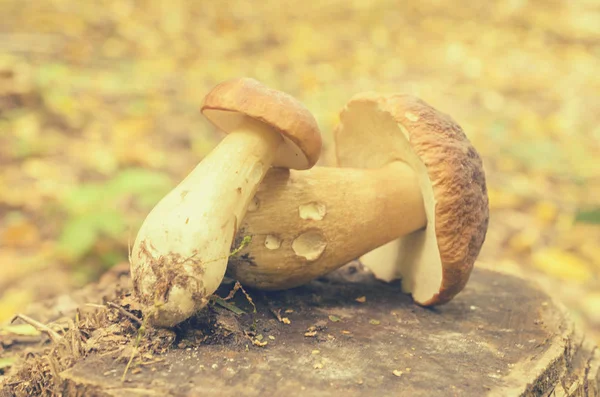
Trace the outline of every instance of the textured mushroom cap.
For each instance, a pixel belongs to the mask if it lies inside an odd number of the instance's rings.
[[[288,94],[268,88],[256,80],[249,78],[236,78],[219,84],[207,94],[201,107],[202,112],[212,123],[225,132],[228,133],[240,126],[246,116],[264,123],[268,125],[283,136],[285,144],[280,145],[273,166],[297,169],[307,169],[312,167],[317,161],[320,155],[322,144],[320,131],[316,121],[310,111],[297,100]]]
[[[335,131],[338,165],[347,167],[378,168],[390,162],[399,160],[408,163],[417,173],[424,201],[427,218],[427,227],[387,244],[365,255],[361,259],[378,277],[387,281],[401,278],[404,291],[412,294],[414,301],[422,305],[433,305],[447,302],[464,288],[485,238],[489,218],[488,199],[484,172],[481,159],[458,124],[448,116],[436,110],[421,100],[407,95],[382,95],[375,93],[363,93],[353,97],[342,111],[340,124]]]

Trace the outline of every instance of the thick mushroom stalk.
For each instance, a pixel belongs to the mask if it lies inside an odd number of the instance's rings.
[[[320,150],[320,135],[312,116],[292,98],[264,87],[254,80],[238,79],[218,85],[205,99],[203,110],[211,109],[216,106],[219,110],[218,117],[221,122],[228,121],[225,138],[181,183],[159,202],[146,218],[139,231],[131,255],[131,268],[135,293],[140,301],[145,317],[153,326],[170,327],[184,321],[206,305],[209,297],[220,285],[225,272],[233,240],[260,183],[273,163],[281,165],[280,154],[295,153],[295,166],[308,169],[315,163]],[[284,127],[289,122],[308,127],[309,133],[298,137]],[[304,139],[312,140],[306,145],[314,150],[307,153],[289,141],[294,138],[305,145]],[[272,120],[273,115],[284,114],[287,118],[280,124],[278,119]],[[276,104],[264,104],[275,96]],[[287,134],[292,136],[287,140],[283,137]]]
[[[364,254],[397,238],[424,228],[427,222],[422,196],[416,174],[406,163],[397,161],[378,169],[365,169],[317,167],[307,171],[291,171],[273,168],[266,176],[258,191],[240,228],[239,239],[246,235],[252,236],[252,241],[236,257],[231,257],[228,274],[246,285],[269,290],[295,287],[327,273]]]
[[[218,288],[224,275],[233,238],[237,231],[238,222],[244,217],[247,207],[273,160],[277,147],[282,140],[281,136],[260,122],[248,120],[225,138],[182,182],[158,203],[146,218],[138,233],[132,252],[136,291],[146,305],[146,315],[156,326],[171,326],[184,320],[206,304],[208,296]]]
[[[289,174],[274,169],[258,190],[253,209],[242,225],[241,230],[253,237],[252,244],[230,261],[229,273],[246,285],[269,289],[287,288],[298,285],[332,270],[357,257],[379,278],[386,281],[402,279],[402,288],[420,305],[435,305],[447,302],[464,288],[485,238],[489,217],[486,184],[481,159],[458,124],[450,118],[417,98],[394,94],[363,93],[353,97],[340,114],[340,123],[335,132],[337,162],[342,168],[321,168]]]

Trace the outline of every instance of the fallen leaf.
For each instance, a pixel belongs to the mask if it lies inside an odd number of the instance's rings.
[[[7,335],[33,336],[38,336],[42,333],[34,327],[29,324],[7,324],[0,326],[0,335],[6,336]]]
[[[14,357],[3,357],[5,358],[0,358],[0,370],[4,370],[13,366],[16,361],[16,358]]]
[[[222,298],[218,296],[214,295],[211,298],[215,304],[217,304],[222,307],[238,315],[241,315],[246,313],[245,311],[239,308],[233,304],[226,301]]]
[[[2,230],[0,237],[0,243],[7,247],[28,247],[33,246],[38,243],[40,238],[38,229],[35,225],[26,220],[23,219],[17,222],[14,222],[6,226],[4,230]]]
[[[261,342],[260,340],[254,339],[252,341],[253,345],[260,347],[264,347],[267,346],[268,342],[268,341]]]
[[[555,203],[547,200],[537,202],[535,206],[534,211],[536,218],[543,222],[547,224],[551,223],[556,217],[559,211]]]
[[[576,215],[575,218],[576,222],[596,224],[600,224],[600,208],[594,208],[596,209],[583,210],[579,210]]]
[[[534,266],[539,270],[553,277],[560,279],[583,283],[591,280],[593,276],[590,268],[587,263],[575,255],[557,248],[546,248],[534,253],[532,259]]]
[[[15,314],[23,310],[33,299],[35,292],[27,289],[9,289],[0,298],[0,323],[9,320],[14,317]]]

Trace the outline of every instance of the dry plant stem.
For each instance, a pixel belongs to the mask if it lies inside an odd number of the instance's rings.
[[[138,233],[133,249],[131,260],[134,288],[143,306],[143,311],[153,326],[172,326],[184,320],[206,305],[209,296],[217,289],[225,272],[229,251],[238,227],[257,188],[271,165],[282,138],[268,127],[259,122],[248,119],[237,130],[230,133],[177,187],[161,200],[149,214]]]
[[[122,307],[112,302],[107,302],[106,304],[107,306],[115,309],[125,316],[127,317],[138,324],[142,325],[142,321],[134,315]]]
[[[52,329],[46,325],[39,322],[26,315],[22,314],[18,314],[12,319],[11,323],[18,319],[19,319],[32,326],[38,331],[47,333],[50,338],[56,343],[62,340],[62,336]]]
[[[422,195],[415,174],[411,168],[398,160],[380,169],[363,169],[316,167],[307,171],[271,170],[263,181],[240,230],[240,235],[252,235],[252,242],[237,256],[231,258],[228,273],[244,285],[265,289],[284,289],[300,285],[329,272],[373,249],[397,238],[423,228],[427,224]]]

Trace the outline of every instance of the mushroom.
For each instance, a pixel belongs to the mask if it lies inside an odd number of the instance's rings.
[[[294,287],[325,274],[358,257],[379,278],[386,281],[402,278],[402,287],[420,305],[433,305],[448,302],[465,286],[485,238],[488,222],[488,201],[484,173],[481,159],[459,126],[448,116],[439,112],[424,102],[411,96],[365,93],[354,96],[341,113],[341,122],[335,133],[338,163],[342,168],[316,167],[307,171],[271,170],[259,188],[253,204],[240,228],[242,234],[253,236],[252,243],[230,260],[228,274],[246,285],[270,290]]]
[[[209,297],[219,286],[224,275],[233,239],[258,186],[271,166],[306,169],[316,164],[321,148],[321,135],[315,119],[305,107],[289,95],[267,88],[255,80],[244,78],[227,81],[218,85],[206,96],[201,109],[205,117],[228,134],[219,144],[187,177],[152,209],[139,230],[131,255],[131,269],[135,293],[142,304],[142,310],[151,325],[165,327],[174,326],[205,306]]]

